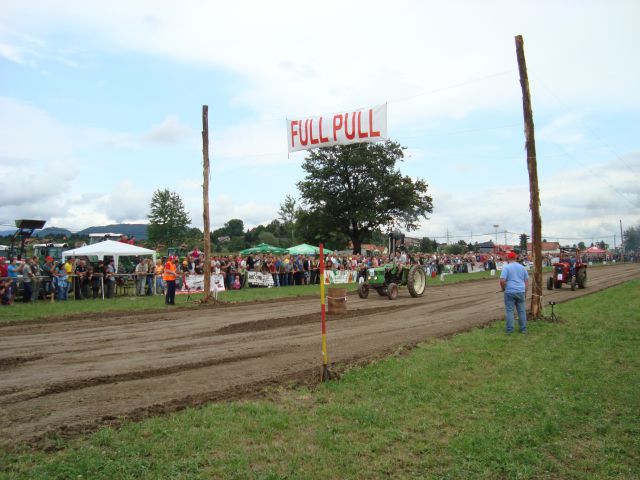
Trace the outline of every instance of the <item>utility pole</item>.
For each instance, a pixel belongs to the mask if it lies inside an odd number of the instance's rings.
[[[536,151],[535,144],[534,126],[528,77],[522,35],[515,36],[517,58],[523,99],[523,109],[525,137],[525,143],[527,155],[527,165],[529,174],[530,192],[530,206],[532,221],[532,246],[534,267],[532,287],[531,310],[531,318],[539,318],[542,313],[542,263],[541,240],[541,223]]]
[[[203,128],[202,132],[203,150],[203,220],[204,240],[203,244],[204,254],[204,293],[203,302],[206,303],[210,300],[211,294],[211,271],[210,252],[211,248],[210,243],[210,230],[209,207],[209,149],[208,126],[208,105],[202,105],[202,118]]]
[[[624,262],[624,255],[625,249],[624,240],[624,236],[623,232],[621,219],[619,220],[620,224],[621,242],[621,261]]]

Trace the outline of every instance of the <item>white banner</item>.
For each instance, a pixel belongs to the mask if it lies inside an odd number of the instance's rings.
[[[180,291],[175,293],[191,293],[204,291],[204,275],[186,275],[184,278],[185,280]],[[221,274],[211,274],[211,280],[210,291],[225,291],[224,279]]]
[[[324,270],[324,284],[335,284],[354,283],[356,282],[357,274],[358,272],[354,270]]]
[[[264,273],[252,271],[248,271],[247,282],[250,285],[272,287],[275,285],[272,275]]]
[[[347,112],[297,119],[287,120],[288,151],[292,152],[336,145],[366,142],[375,142],[387,139],[387,104]]]

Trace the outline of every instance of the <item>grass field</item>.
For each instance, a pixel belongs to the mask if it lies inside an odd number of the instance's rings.
[[[112,429],[106,427],[92,435],[58,443],[59,450],[51,452],[24,450],[0,453],[1,478],[55,479],[284,478],[302,479],[317,478],[484,478],[635,479],[640,475],[640,294],[640,280],[556,306],[561,323],[530,322],[528,335],[504,335],[502,322],[448,338],[430,340],[415,349],[346,373],[341,379],[312,389],[288,388],[269,392],[264,400],[213,404]]]

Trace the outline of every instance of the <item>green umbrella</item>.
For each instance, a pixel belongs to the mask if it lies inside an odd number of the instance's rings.
[[[314,255],[319,254],[319,247],[314,246],[304,243],[302,244],[290,247],[287,249],[287,253],[294,255]],[[334,252],[331,249],[324,248],[322,253],[329,254]]]
[[[286,251],[285,249],[264,243],[259,244],[259,245],[243,250],[239,252],[241,255],[245,255],[261,253],[285,253]]]

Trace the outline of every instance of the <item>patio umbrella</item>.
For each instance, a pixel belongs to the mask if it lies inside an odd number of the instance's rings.
[[[255,246],[238,252],[242,255],[245,255],[263,253],[285,253],[286,249],[263,243]]]
[[[287,249],[287,253],[294,255],[314,255],[319,254],[319,247],[314,246],[304,243],[302,244],[290,247]],[[324,248],[322,253],[328,254],[333,253],[333,250],[328,249]]]

